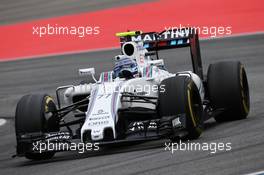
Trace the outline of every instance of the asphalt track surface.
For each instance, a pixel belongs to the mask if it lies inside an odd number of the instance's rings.
[[[225,60],[240,60],[245,66],[247,71],[250,88],[251,102],[251,111],[248,119],[244,120],[220,124],[217,123],[212,119],[206,123],[206,129],[201,138],[195,141],[199,143],[222,142],[226,143],[231,142],[232,150],[227,152],[223,151],[212,154],[208,151],[177,151],[173,153],[164,150],[164,140],[133,145],[111,148],[98,152],[88,152],[84,154],[80,154],[75,152],[69,152],[59,153],[51,160],[35,162],[27,160],[24,158],[10,158],[15,152],[14,115],[15,105],[21,96],[28,93],[46,92],[54,96],[54,91],[57,86],[75,83],[76,84],[83,79],[78,77],[77,70],[81,68],[94,66],[97,72],[99,72],[111,69],[113,65],[112,61],[114,55],[118,54],[120,50],[114,50],[84,53],[52,57],[0,63],[0,118],[5,118],[8,122],[0,128],[0,174],[36,174],[40,175],[53,174],[133,174],[241,174],[258,171],[264,169],[264,164],[263,160],[264,156],[264,131],[263,133],[264,119],[263,98],[264,78],[263,74],[264,62],[263,58],[264,52],[264,34],[201,41],[201,46],[204,68],[205,71],[209,63]],[[178,49],[164,52],[162,54],[168,69],[172,72],[182,70],[190,69],[190,61],[187,49]]]

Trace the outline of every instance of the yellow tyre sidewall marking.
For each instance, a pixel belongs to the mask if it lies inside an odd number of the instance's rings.
[[[246,104],[245,99],[245,95],[243,91],[244,87],[243,86],[243,68],[244,68],[242,64],[240,67],[240,83],[242,90],[241,88],[242,99],[242,103],[245,113],[248,114],[249,110],[248,106]]]
[[[53,103],[53,99],[49,96],[47,96],[45,102],[45,111],[46,113],[49,112],[49,106],[48,105],[51,100]]]
[[[187,89],[187,93],[188,101],[189,110],[193,124],[194,124],[194,127],[196,127],[196,123],[194,117],[192,108],[191,103],[191,91],[190,93],[191,88],[191,84],[189,84]]]

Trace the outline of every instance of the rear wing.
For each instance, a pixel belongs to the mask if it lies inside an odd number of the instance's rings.
[[[118,33],[117,32],[116,36],[120,37],[120,41],[121,47],[124,43],[129,42],[143,42],[143,47],[149,51],[157,51],[161,50],[177,48],[186,47],[190,47],[191,58],[192,60],[193,71],[203,80],[203,73],[201,57],[199,42],[199,39],[197,31],[193,28],[186,28],[178,29],[174,28],[176,29],[165,30],[160,33],[154,32],[142,33],[144,32],[138,31],[134,31]]]

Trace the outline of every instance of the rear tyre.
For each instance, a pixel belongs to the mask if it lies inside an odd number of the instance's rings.
[[[210,101],[214,109],[221,109],[225,110],[219,115],[215,116],[215,120],[218,122],[223,122],[227,121],[238,120],[247,118],[250,108],[250,99],[249,90],[246,72],[244,66],[240,62],[236,61],[225,61],[227,62],[222,62],[211,64],[208,69],[208,89]]]
[[[20,136],[24,134],[31,133],[52,132],[59,131],[59,122],[58,118],[56,114],[56,106],[53,100],[50,96],[43,94],[35,94],[33,95],[29,95],[23,96],[20,100],[17,105],[15,119],[15,126],[17,141],[17,152],[20,153],[24,151],[20,149],[23,148],[23,143],[20,142]],[[24,152],[26,158],[35,160],[48,159],[52,158],[56,152],[33,153],[29,152]]]
[[[186,76],[177,76],[166,79],[162,81],[160,87],[164,87],[165,90],[163,91],[160,90],[159,95],[158,112],[161,117],[171,116],[181,114],[186,114],[186,127],[188,134],[184,139],[195,139],[199,138],[202,132],[203,126],[203,122],[202,118],[203,110],[201,99],[199,92],[195,84],[190,77]],[[177,140],[177,136],[172,136],[171,140]]]

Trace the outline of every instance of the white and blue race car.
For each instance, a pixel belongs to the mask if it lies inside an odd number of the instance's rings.
[[[51,96],[44,94],[32,94],[24,96],[17,104],[15,122],[17,145],[17,155],[32,159],[47,159],[53,157],[56,151],[47,150],[40,153],[33,149],[36,143],[57,142],[70,143],[74,141],[85,143],[97,143],[103,145],[134,141],[144,141],[156,139],[198,139],[203,130],[203,123],[213,116],[219,122],[246,118],[249,112],[249,91],[246,73],[243,65],[239,62],[234,61],[213,63],[209,66],[207,75],[203,74],[198,35],[194,29],[188,28],[178,30],[167,30],[160,33],[153,32],[143,33],[139,31],[118,33],[121,44],[121,55],[116,55],[114,69],[108,72],[102,72],[98,80],[95,76],[95,68],[79,69],[80,76],[91,76],[94,82],[58,87],[56,91],[57,97],[57,105]],[[193,70],[171,73],[165,68],[163,59],[159,58],[158,51],[168,49],[182,47],[190,47]],[[64,118],[69,115],[74,119],[65,123]]]

